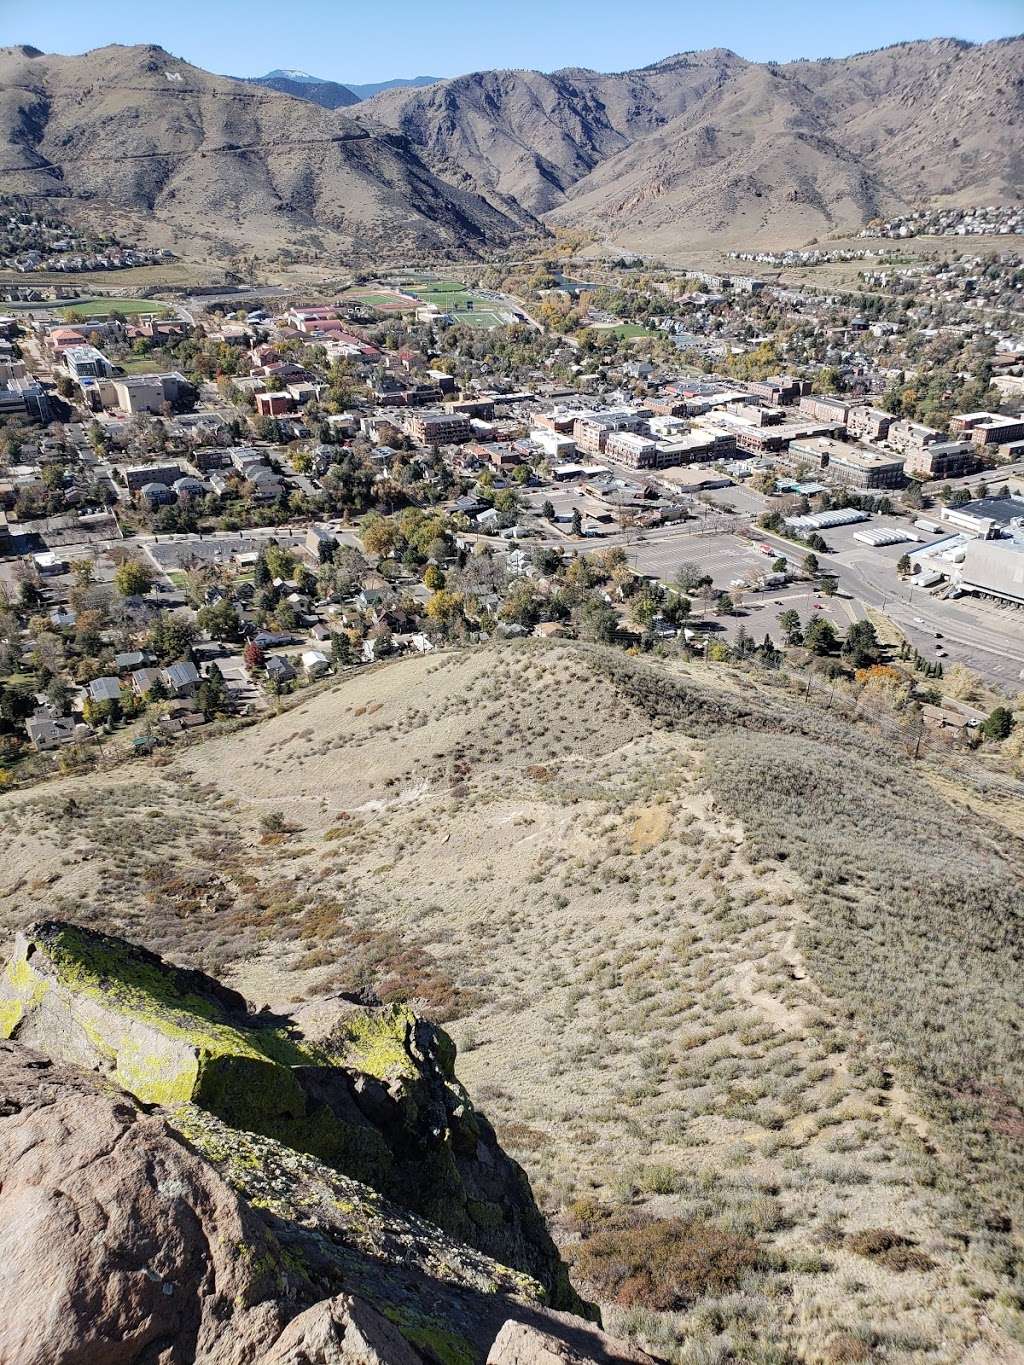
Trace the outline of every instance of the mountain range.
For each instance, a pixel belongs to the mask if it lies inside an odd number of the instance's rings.
[[[341,83],[315,76],[301,70],[287,69],[274,69],[263,76],[247,78],[250,82],[315,103],[330,109],[349,106],[390,89],[420,87],[434,83],[438,77],[420,76],[409,79],[396,79],[366,84]]]
[[[724,49],[680,54],[640,70],[606,74],[585,69],[484,71],[424,84],[395,84],[353,103],[360,90],[280,69],[253,83],[212,75],[151,46],[101,48],[78,57],[48,56],[28,47],[0,49],[0,164],[7,192],[67,201],[70,208],[132,217],[141,235],[189,254],[288,248],[366,257],[387,249],[388,256],[481,254],[557,226],[583,227],[610,245],[667,255],[694,247],[776,247],[855,231],[871,218],[929,204],[987,204],[1019,200],[1024,183],[1024,36],[975,45],[949,38],[907,43],[847,58],[759,65]]]

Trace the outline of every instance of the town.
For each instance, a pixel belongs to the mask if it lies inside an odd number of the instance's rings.
[[[311,290],[250,286],[132,298],[8,285],[0,329],[0,582],[2,586],[0,760],[7,783],[164,745],[221,718],[255,716],[302,689],[401,652],[426,652],[501,636],[566,636],[699,659],[797,667],[824,687],[842,686],[947,744],[973,745],[1008,734],[1024,664],[1024,322],[1016,307],[1024,263],[1010,251],[903,269],[845,254],[865,269],[846,291],[620,259],[577,262],[571,236],[557,255],[430,274],[362,275]]]

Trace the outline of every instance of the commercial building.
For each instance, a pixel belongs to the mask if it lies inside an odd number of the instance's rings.
[[[1015,540],[976,540],[966,543],[962,550],[962,560],[955,573],[955,580],[962,591],[993,597],[1024,606],[1024,541]]]
[[[1020,536],[1024,533],[1024,500],[1013,497],[985,497],[967,503],[959,507],[948,506],[942,509],[941,517],[943,522],[980,539],[996,538],[1005,534]]]
[[[633,469],[654,467],[659,444],[653,438],[631,431],[610,431],[606,436],[604,444],[604,454],[608,459],[615,460]]]
[[[63,353],[63,363],[76,381],[83,377],[102,378],[111,374],[113,366],[96,346],[88,345],[69,346]]]
[[[613,432],[643,433],[646,425],[646,415],[630,409],[580,413],[573,422],[573,434],[578,452],[594,455],[604,453],[607,438]]]
[[[901,458],[854,444],[821,437],[804,440],[796,440],[790,443],[787,459],[789,466],[807,464],[820,471],[831,482],[862,490],[902,488],[907,482]]]

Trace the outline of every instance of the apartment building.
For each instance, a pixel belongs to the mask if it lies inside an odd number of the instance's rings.
[[[904,461],[904,472],[910,477],[924,481],[928,481],[958,477],[975,473],[980,466],[976,447],[969,441],[939,441],[928,445],[913,448],[908,452]]]
[[[927,446],[942,441],[942,435],[936,429],[904,419],[892,421],[887,436],[887,445],[904,454],[919,451]]]
[[[851,407],[846,422],[848,433],[852,438],[879,442],[886,439],[894,419],[892,415],[880,409],[864,404]]]
[[[440,411],[420,410],[408,414],[404,419],[403,425],[405,431],[417,445],[426,447],[464,442],[472,439],[474,434],[470,420],[466,415]]]
[[[996,446],[1024,439],[1024,416],[1009,416],[984,412],[958,415],[950,420],[950,433],[966,436],[975,446]]]
[[[818,421],[831,423],[838,427],[847,425],[852,404],[840,398],[810,395],[800,397],[798,408],[799,412]]]
[[[811,381],[790,376],[777,376],[760,381],[751,382],[747,386],[748,392],[753,396],[776,405],[792,404],[811,392]]]

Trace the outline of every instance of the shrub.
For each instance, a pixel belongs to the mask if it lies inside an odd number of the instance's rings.
[[[912,1240],[889,1229],[867,1229],[847,1236],[844,1243],[847,1249],[893,1271],[902,1272],[907,1270],[926,1271],[934,1268],[935,1262],[925,1254],[916,1249]]]
[[[651,1219],[628,1212],[581,1242],[575,1253],[575,1273],[602,1297],[624,1307],[643,1307],[664,1311],[681,1309],[708,1295],[719,1295],[735,1289],[748,1272],[764,1267],[763,1255],[757,1243],[751,1238],[723,1230],[701,1219]]]

